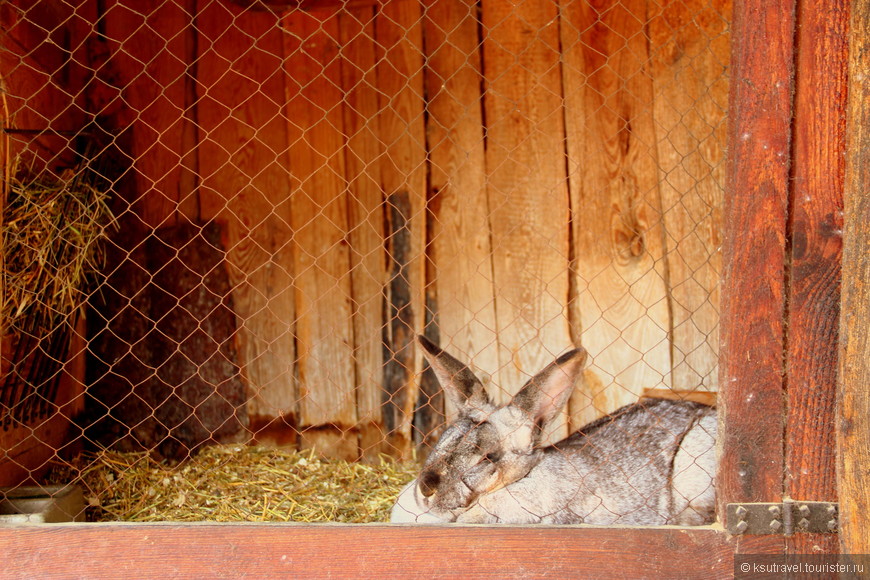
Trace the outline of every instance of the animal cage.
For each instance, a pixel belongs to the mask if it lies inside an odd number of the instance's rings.
[[[542,574],[541,554],[564,573],[580,574],[617,555],[637,574],[730,573],[738,554],[859,553],[860,540],[841,516],[829,529],[763,534],[733,528],[729,509],[749,503],[822,502],[843,514],[855,497],[844,444],[858,435],[837,418],[836,395],[851,426],[863,408],[849,393],[866,361],[838,382],[837,361],[861,361],[860,344],[839,340],[842,273],[844,302],[862,299],[849,284],[866,239],[860,237],[862,192],[860,100],[847,66],[867,38],[859,4],[709,0],[390,0],[253,0],[10,0],[0,3],[3,136],[2,375],[0,385],[0,499],[71,483],[82,488],[84,503],[68,515],[76,519],[211,522],[200,524],[0,526],[0,544],[18,574],[32,572],[33,553],[58,570],[73,570],[77,552],[87,554],[97,576],[120,572],[112,552],[131,545],[128,572],[158,553],[165,564],[203,575],[313,569],[350,573],[372,565],[386,573],[504,574],[513,565]],[[568,349],[583,346],[589,360],[540,434],[541,448],[650,400],[718,408],[718,473],[704,473],[716,490],[715,525],[680,527],[314,526],[311,521],[385,522],[390,505],[462,410],[429,367],[418,334],[470,365],[495,407],[513,402],[523,385]],[[278,527],[217,525],[217,520],[298,522]],[[498,562],[472,559],[469,541],[499,553]],[[72,547],[39,547],[58,528]],[[337,496],[350,505],[324,507]],[[640,448],[647,431],[626,446]],[[197,501],[203,510],[178,513]],[[232,555],[210,544],[234,545]]]

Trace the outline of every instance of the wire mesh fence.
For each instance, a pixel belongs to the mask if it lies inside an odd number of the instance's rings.
[[[72,481],[83,486],[93,517],[174,517],[151,510],[164,488],[177,509],[202,498],[207,511],[178,519],[223,519],[215,498],[262,480],[256,503],[232,512],[240,519],[292,519],[299,489],[315,504],[328,501],[294,470],[330,465],[319,480],[347,497],[352,473],[380,473],[359,486],[383,488],[386,500],[368,504],[359,517],[323,508],[319,519],[380,520],[449,424],[468,415],[430,368],[416,335],[421,334],[473,368],[494,410],[510,402],[528,380],[572,347],[582,345],[589,358],[540,434],[537,450],[639,399],[714,401],[717,385],[719,243],[728,84],[730,2],[723,0],[530,0],[514,3],[455,0],[301,3],[212,0],[45,0],[0,2],[0,75],[4,124],[2,381],[0,390],[0,482],[8,491]],[[107,498],[140,468],[140,497],[122,510]],[[252,451],[255,463],[298,483],[283,487],[230,461]],[[206,494],[205,475],[191,472],[199,460],[207,473],[236,474]],[[645,490],[624,473],[625,494],[662,495],[661,488]],[[651,431],[641,430],[623,443],[640,448]]]

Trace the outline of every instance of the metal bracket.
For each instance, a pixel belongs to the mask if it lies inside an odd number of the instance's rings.
[[[781,503],[739,503],[726,505],[726,530],[733,535],[761,535],[780,534],[788,536],[798,533],[838,533],[838,504],[833,502],[801,501],[786,500]]]

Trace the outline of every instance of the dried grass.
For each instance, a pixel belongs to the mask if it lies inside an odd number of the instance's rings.
[[[145,522],[165,521],[336,522],[359,523],[388,521],[390,508],[402,487],[415,476],[417,466],[413,462],[401,463],[383,456],[377,465],[323,459],[311,450],[303,452],[235,444],[206,447],[185,463],[171,467],[154,460],[146,453],[123,453],[107,451],[81,456],[74,466],[55,471],[51,479],[62,481],[78,480],[85,490],[89,520]]]
[[[89,171],[67,169],[60,176],[42,175],[27,178],[15,177],[10,180],[2,218],[3,284],[4,291],[0,313],[5,325],[14,327],[36,322],[50,323],[70,314],[83,304],[85,297],[83,290],[87,278],[99,267],[100,257],[99,244],[113,218],[107,204],[108,192],[91,184],[88,179]]]

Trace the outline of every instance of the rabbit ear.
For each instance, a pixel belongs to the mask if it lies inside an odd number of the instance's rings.
[[[576,379],[580,375],[587,358],[587,352],[581,347],[568,352],[561,356],[528,381],[520,391],[514,396],[511,405],[518,408],[528,416],[541,427],[554,419],[559,412],[567,403],[573,390]]]
[[[467,414],[474,410],[482,410],[490,406],[489,397],[480,381],[467,366],[442,350],[433,343],[423,336],[417,336],[418,341],[440,384],[447,395],[456,406],[460,413]]]

